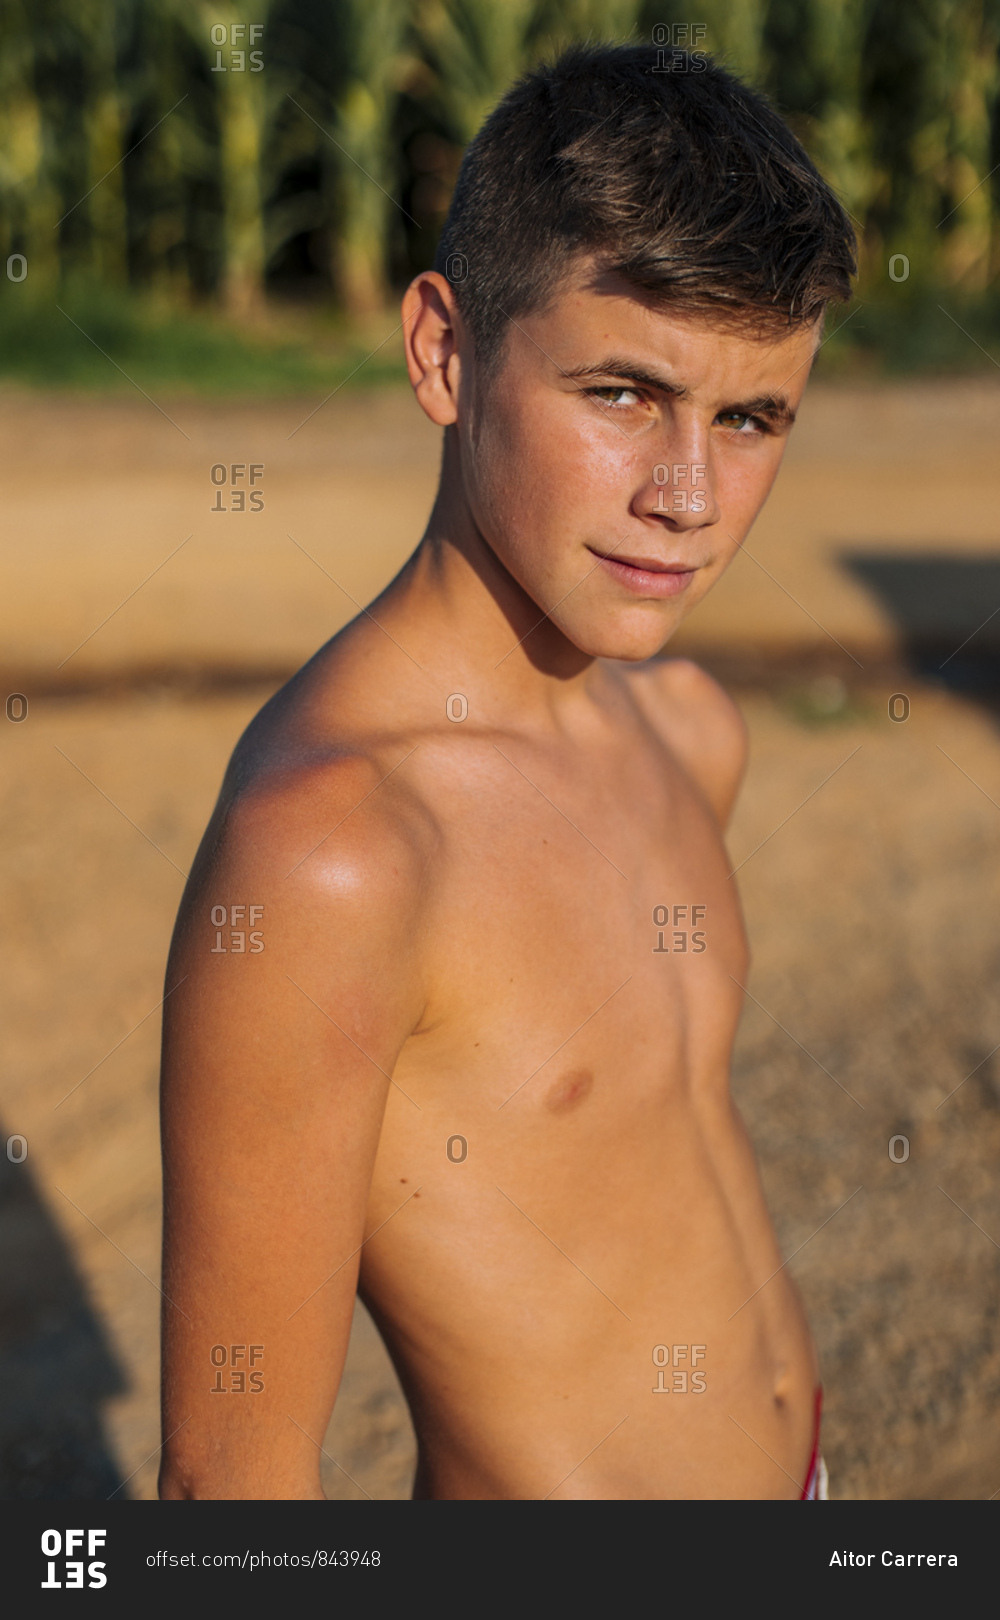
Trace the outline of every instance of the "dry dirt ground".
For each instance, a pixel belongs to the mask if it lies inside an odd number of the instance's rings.
[[[827,1401],[825,1440],[834,1497],[987,1497],[1000,1492],[1000,1202],[995,1171],[1000,1143],[1000,742],[995,698],[983,682],[992,627],[976,628],[1000,603],[994,390],[977,383],[816,391],[802,416],[785,473],[745,552],[677,644],[721,669],[744,708],[752,732],[752,765],[729,839],[755,956],[733,1073],[786,1256],[804,1294],[820,1350]],[[0,1115],[9,1153],[0,1156],[0,1497],[156,1494],[159,1180],[155,1106],[159,1003],[165,948],[183,880],[235,737],[275,684],[388,578],[418,535],[433,491],[437,441],[400,393],[334,399],[294,433],[315,403],[240,408],[170,403],[78,402],[12,395],[0,400],[7,453],[2,601],[5,690],[28,695],[28,719],[3,722],[1,922],[8,939],[0,999],[8,1047]],[[412,1430],[375,1329],[359,1308],[344,1387],[324,1446],[323,1483],[329,1496],[406,1497],[412,1472]],[[212,466],[263,462],[264,511],[213,513]]]

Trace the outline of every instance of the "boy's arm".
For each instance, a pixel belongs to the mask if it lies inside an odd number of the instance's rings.
[[[421,889],[413,849],[373,795],[370,769],[351,763],[325,771],[321,784],[249,795],[209,831],[185,895],[171,953],[165,1006],[162,1112],[165,1183],[162,1497],[320,1498],[320,1450],[347,1350],[374,1158],[393,1065],[423,1006],[416,963],[408,951]]]

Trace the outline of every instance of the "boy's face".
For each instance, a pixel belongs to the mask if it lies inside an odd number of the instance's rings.
[[[512,321],[500,373],[485,382],[463,365],[457,412],[465,499],[481,536],[525,592],[575,646],[588,655],[640,661],[654,655],[727,568],[761,508],[778,471],[793,416],[803,394],[818,340],[815,326],[763,340],[714,327],[703,318],[663,313],[619,282],[590,283],[582,273],[568,282],[549,307]]]

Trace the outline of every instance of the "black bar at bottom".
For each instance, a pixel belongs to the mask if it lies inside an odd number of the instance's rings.
[[[444,1615],[492,1604],[504,1594],[563,1609],[569,1599],[613,1603],[615,1615],[644,1610],[649,1603],[690,1606],[736,1589],[807,1605],[815,1592],[831,1590],[853,1605],[863,1589],[909,1594],[917,1583],[951,1599],[987,1587],[995,1561],[998,1506],[985,1502],[713,1503],[677,1502],[346,1503],[282,1502],[99,1503],[7,1501],[0,1508],[4,1597],[19,1599],[11,1615],[106,1609],[124,1599],[153,1604],[153,1615],[194,1602],[196,1616],[213,1600],[242,1605],[256,1597],[285,1602],[330,1600],[339,1614],[368,1614],[373,1601],[427,1599]]]

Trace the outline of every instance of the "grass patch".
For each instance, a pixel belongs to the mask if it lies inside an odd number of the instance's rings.
[[[174,309],[134,295],[111,293],[107,288],[69,287],[49,298],[29,294],[27,289],[6,287],[0,300],[0,377],[34,387],[112,393],[137,385],[148,392],[274,396],[330,391],[355,373],[358,384],[371,386],[405,377],[400,334],[372,353],[396,322],[390,313],[370,337],[349,331],[329,315],[268,314],[262,321],[239,326],[222,314]]]
[[[846,310],[830,310],[827,321],[827,336],[817,361],[817,374],[830,377],[860,375],[908,376],[913,375],[961,376],[992,373],[1000,363],[1000,293],[996,290],[973,297],[949,290],[913,289],[901,283],[894,296],[887,296],[883,288],[869,297],[864,291]]]
[[[776,694],[775,700],[782,711],[798,724],[810,729],[828,728],[855,723],[869,723],[876,717],[876,710],[868,700],[852,692],[840,677],[832,675],[820,675],[806,682],[787,686]]]

